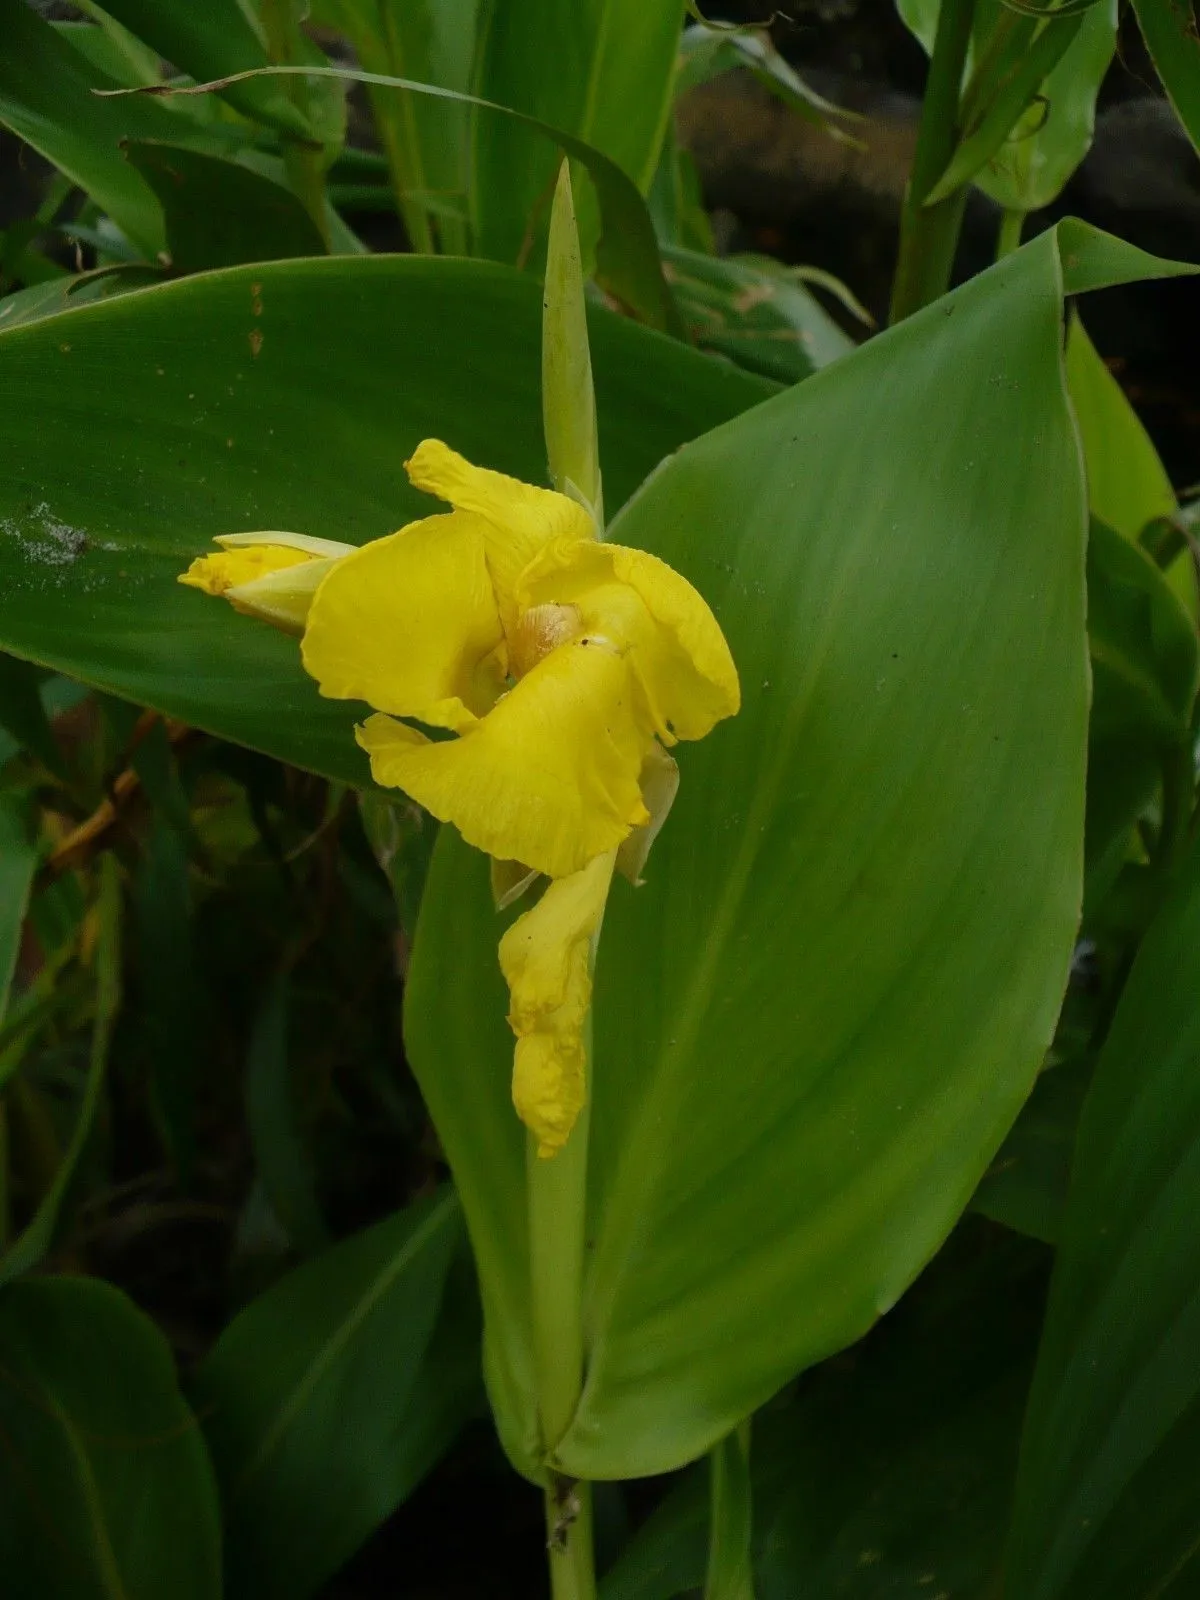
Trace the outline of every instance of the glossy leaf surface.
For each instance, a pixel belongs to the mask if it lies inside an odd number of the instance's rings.
[[[1134,0],[1134,11],[1155,67],[1180,120],[1195,146],[1200,150],[1200,44],[1192,8],[1178,0]]]
[[[290,640],[176,584],[177,573],[220,531],[284,527],[355,542],[385,534],[436,507],[408,486],[402,463],[423,436],[443,437],[472,458],[532,481],[544,481],[540,392],[540,288],[511,269],[480,263],[374,258],[255,265],[134,293],[0,333],[0,387],[18,397],[0,441],[0,646],[304,767],[363,783],[367,768],[350,736],[357,708],[320,699]],[[665,454],[771,392],[760,381],[605,312],[590,318],[607,501],[617,508]]]
[[[613,892],[598,966],[584,1398],[557,1455],[567,1471],[597,1478],[661,1471],[697,1455],[801,1368],[856,1339],[892,1305],[953,1224],[1028,1093],[1054,1026],[1079,911],[1087,699],[1084,582],[1085,494],[1060,361],[1062,298],[1056,234],[1048,234],[957,294],[680,453],[615,520],[613,540],[654,549],[693,580],[715,608],[743,677],[744,710],[697,748],[681,748],[682,789],[642,890]],[[521,1136],[508,1104],[509,1049],[484,867],[447,835],[433,864],[409,983],[408,1046],[458,1180],[483,1279],[491,1392],[511,1454],[532,1471],[537,1451],[530,1394]],[[1071,234],[1075,252],[1120,274],[1122,254],[1111,242]]]
[[[8,1286],[0,1296],[0,1439],[0,1567],[6,1592],[46,1600],[217,1600],[221,1594],[219,1517],[210,1464],[198,1424],[179,1392],[170,1351],[160,1332],[119,1291],[93,1278],[40,1278]]]
[[[197,1375],[197,1401],[219,1476],[226,1519],[230,1591],[234,1595],[296,1600],[313,1593],[410,1491],[448,1442],[474,1403],[473,1351],[463,1353],[460,1329],[444,1329],[447,1359],[425,1364],[450,1262],[461,1237],[459,1210],[452,1194],[416,1205],[333,1247],[284,1278],[243,1310],[225,1330]]]
[[[1200,1538],[1195,1466],[1200,1445],[1200,1298],[1200,1248],[1195,1227],[1200,1181],[1200,851],[1194,848],[1173,894],[1143,942],[1112,1025],[1081,1120],[1070,1194],[1023,1443],[1006,1594],[1025,1600],[1137,1600],[1172,1593]]]

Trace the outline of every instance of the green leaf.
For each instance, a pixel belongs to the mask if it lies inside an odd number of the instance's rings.
[[[30,838],[26,807],[17,795],[0,795],[0,1022],[4,1021],[20,948],[21,936],[37,862],[37,851]]]
[[[774,47],[768,29],[715,27],[700,23],[685,28],[679,47],[679,65],[673,90],[677,97],[731,70],[749,71],[774,96],[806,120],[824,127],[834,138],[848,138],[837,126],[835,118],[859,123],[861,116],[834,104],[815,91]]]
[[[288,1047],[289,981],[283,970],[269,983],[257,1016],[249,1048],[246,1075],[246,1116],[260,1181],[275,1214],[297,1249],[310,1254],[328,1244],[328,1234],[316,1195],[311,1156],[304,1142],[297,1108]]]
[[[6,655],[0,655],[0,727],[53,773],[60,776],[64,773],[63,759],[51,728],[40,694],[41,675],[26,663]]]
[[[1200,855],[1198,846],[1141,946],[1100,1058],[1080,1126],[1072,1183],[1023,1441],[1006,1593],[1021,1600],[1149,1600],[1154,1595],[1191,1593],[1190,1583],[1171,1587],[1200,1542],[1196,1470],[1200,1439],[1200,1373],[1194,1356],[1200,1339],[1200,1246],[1194,1226],[1200,1188]]]
[[[439,1328],[437,1349],[429,1349],[452,1257],[461,1237],[459,1210],[453,1194],[445,1193],[386,1219],[291,1272],[242,1311],[225,1330],[196,1377],[196,1402],[216,1464],[225,1509],[230,1595],[276,1600],[301,1600],[314,1593],[366,1537],[402,1501],[441,1453],[475,1403],[477,1350],[467,1322]]]
[[[1069,1185],[1072,1158],[1081,1105],[1091,1079],[1092,1061],[1075,1061],[1049,1067],[1040,1075],[1029,1098],[973,1198],[972,1209],[1030,1237],[1051,1243],[1058,1239]]]
[[[1083,15],[1080,25],[1062,59],[1041,83],[1038,100],[1018,123],[1006,143],[976,180],[982,191],[1006,209],[1027,212],[1047,207],[1057,198],[1092,147],[1097,98],[1115,52],[1117,32],[1117,0],[1096,0]]]
[[[1026,111],[1041,122],[1053,113],[1053,107],[1035,106],[1034,101],[1044,79],[1057,69],[1077,37],[1085,19],[1082,13],[1048,20],[1043,28],[1033,36],[1006,78],[992,92],[977,123],[964,133],[947,167],[929,193],[924,203],[931,206],[949,197],[975,177],[985,165],[995,157],[1011,134],[1018,140],[1035,133],[1020,126]]]
[[[1144,526],[1157,517],[1172,517],[1178,507],[1172,486],[1153,444],[1118,383],[1100,357],[1078,317],[1072,317],[1067,347],[1067,372],[1072,404],[1078,421],[1087,470],[1089,505],[1094,516],[1128,539],[1136,539]]]
[[[508,268],[482,263],[392,257],[263,264],[163,285],[0,333],[0,391],[15,398],[0,438],[0,647],[295,764],[361,784],[367,767],[352,739],[356,708],[321,699],[300,666],[295,642],[177,584],[176,576],[220,531],[285,527],[354,542],[381,535],[436,508],[408,486],[402,464],[423,436],[442,437],[473,459],[531,481],[545,480],[539,391],[541,286]],[[604,311],[589,317],[607,498],[617,507],[668,452],[770,393],[766,384]]]
[[[165,219],[167,247],[173,268],[183,273],[258,261],[325,254],[325,246],[315,223],[293,193],[284,186],[237,163],[176,146],[133,141],[126,146],[126,156],[158,197]]]
[[[373,115],[392,175],[393,185],[413,248],[429,251],[437,244],[447,254],[467,254],[467,196],[469,181],[470,106],[421,96],[400,96],[376,86],[368,86]],[[466,94],[471,88],[480,0],[317,0],[313,17],[346,34],[364,69],[425,82]]]
[[[95,1000],[89,1061],[74,1129],[52,1183],[26,1226],[0,1258],[0,1291],[39,1262],[53,1243],[61,1210],[68,1195],[77,1166],[90,1137],[106,1075],[109,1050],[120,997],[120,889],[115,860],[106,854],[101,860],[99,893],[97,903],[98,932],[95,955]]]
[[[755,1509],[755,1583],[759,1600],[889,1600],[901,1596],[982,1600],[994,1594],[1016,1461],[1021,1408],[1033,1363],[1044,1282],[1044,1252],[1021,1240],[990,1237],[978,1227],[963,1230],[886,1323],[850,1357],[828,1363],[756,1417],[751,1472]],[[690,1471],[635,1536],[601,1586],[601,1600],[666,1600],[699,1587],[704,1571],[708,1517],[702,1472]]]
[[[1179,118],[1195,146],[1200,150],[1200,38],[1197,34],[1194,11],[1187,0],[1134,0],[1133,8],[1156,71]]]
[[[0,1370],[0,1564],[7,1593],[51,1600],[220,1600],[220,1527],[212,1473],[198,1424],[179,1392],[169,1347],[154,1325],[114,1288],[93,1278],[38,1278],[7,1286],[0,1296]]]
[[[516,7],[501,0],[481,0],[475,91],[488,101],[507,106],[578,137],[610,158],[643,195],[649,192],[669,116],[676,53],[683,17],[683,0],[530,0]],[[476,252],[502,261],[517,262],[546,223],[557,165],[553,152],[533,141],[526,129],[474,113],[470,202]]]
[[[38,151],[88,193],[144,253],[152,258],[164,247],[162,214],[153,192],[120,153],[124,140],[145,139],[217,149],[229,143],[229,136],[197,130],[188,121],[145,99],[102,99],[92,93],[92,89],[112,89],[116,85],[53,31],[24,0],[0,0],[0,34],[5,42],[0,54],[0,122]]]
[[[233,74],[269,64],[264,41],[251,19],[255,11],[236,0],[205,0],[201,6],[190,0],[104,0],[104,9],[141,40],[150,45],[178,71],[200,81]],[[312,138],[315,131],[288,97],[285,86],[269,81],[254,80],[229,86],[222,97],[252,120],[264,122],[289,135]]]
[[[1079,915],[1088,687],[1084,617],[1085,486],[1061,368],[1062,296],[1056,234],[1051,231],[954,295],[672,457],[615,521],[613,540],[655,551],[688,576],[712,604],[743,676],[744,710],[697,748],[681,748],[682,788],[643,889],[614,888],[599,954],[585,1312],[588,1375],[576,1419],[555,1454],[566,1473],[616,1478],[666,1470],[699,1455],[800,1369],[855,1340],[895,1302],[953,1225],[1027,1097],[1054,1028]],[[539,1466],[530,1370],[522,1134],[508,1103],[511,1050],[485,866],[445,831],[434,858],[406,992],[408,1050],[458,1183],[482,1279],[490,1395],[509,1454],[529,1474]]]
[[[823,309],[811,293],[783,268],[772,268],[754,258],[718,258],[695,251],[667,247],[662,253],[690,337],[702,348],[721,353],[748,370],[783,383],[796,383],[855,348],[854,343]]]

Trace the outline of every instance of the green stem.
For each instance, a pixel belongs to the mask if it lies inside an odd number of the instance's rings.
[[[890,321],[894,324],[940,296],[948,288],[965,206],[966,186],[931,208],[923,203],[953,156],[958,134],[960,88],[970,42],[975,0],[942,0],[908,188],[901,218],[900,251],[893,291]]]
[[[421,199],[412,199],[413,190],[420,196],[426,188],[420,135],[416,119],[414,97],[407,91],[380,88],[376,93],[373,104],[392,174],[393,187],[412,249],[417,253],[433,254],[436,247],[429,216]],[[392,7],[382,6],[380,19],[386,60],[385,74],[396,77],[405,77],[405,62]]]
[[[591,1487],[588,1482],[557,1478],[546,1492],[546,1515],[550,1580],[552,1600],[596,1600],[593,1544]]]
[[[1022,210],[1006,208],[1002,214],[998,234],[996,256],[997,262],[1020,247],[1022,232],[1027,213]]]
[[[283,144],[284,163],[290,186],[315,224],[327,251],[332,248],[321,150],[285,137]],[[261,13],[269,59],[275,65],[301,65],[293,36],[295,26],[291,0],[262,0]],[[284,79],[286,91],[296,108],[308,118],[308,90],[304,77],[289,76]]]

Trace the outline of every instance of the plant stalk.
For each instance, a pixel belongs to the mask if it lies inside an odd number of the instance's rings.
[[[286,137],[283,142],[283,157],[289,183],[313,221],[327,250],[331,248],[331,234],[327,211],[325,180],[320,149]],[[293,34],[295,26],[292,10],[292,0],[262,0],[260,13],[267,41],[268,58],[275,65],[303,65],[294,46]],[[302,76],[287,76],[284,81],[288,96],[301,114],[308,116],[308,88]]]
[[[1002,214],[998,233],[996,255],[997,262],[1015,251],[1021,245],[1021,237],[1027,213],[1022,210],[1006,208]]]
[[[948,288],[965,207],[966,186],[931,208],[923,203],[948,164],[956,147],[959,128],[959,97],[971,34],[975,0],[942,0],[909,183],[902,212],[899,259],[893,289],[890,321],[894,324],[941,296]]]

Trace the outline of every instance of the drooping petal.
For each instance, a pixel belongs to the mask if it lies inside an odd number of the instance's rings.
[[[515,622],[515,587],[522,571],[542,546],[559,537],[591,541],[595,536],[594,524],[583,507],[563,494],[528,484],[489,469],[476,467],[439,440],[423,440],[405,466],[412,484],[462,510],[478,513],[487,523],[487,558],[507,633]]]
[[[660,738],[666,743],[703,738],[717,721],[736,713],[741,702],[737,671],[721,629],[705,601],[687,580],[658,558],[642,551],[605,543],[557,540],[540,551],[521,578],[518,596],[519,606],[575,605],[585,627],[628,649]]]
[[[310,611],[302,645],[303,664],[326,697],[364,700],[377,710],[447,728],[469,728],[490,706],[503,683],[502,630],[484,555],[484,531],[481,519],[462,512],[428,518],[362,547],[335,567],[319,588]]]
[[[650,820],[639,789],[639,773],[654,734],[626,657],[586,637],[556,648],[473,726],[456,739],[435,742],[385,717],[371,717],[358,732],[359,743],[370,753],[373,776],[381,785],[400,788],[440,819],[453,822],[466,841],[498,858],[519,861],[556,879],[578,871],[597,855],[616,848],[632,829]]]
[[[576,874],[551,882],[538,904],[524,914],[507,930],[500,943],[500,964],[510,990],[509,1022],[517,1038],[514,1061],[513,1098],[517,1113],[538,1139],[538,1156],[551,1157],[565,1144],[586,1099],[586,1056],[583,1030],[591,995],[591,943],[602,918],[613,870],[613,855],[605,853]]]

